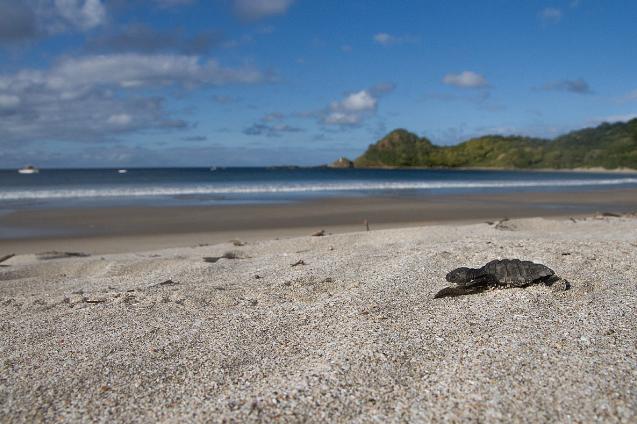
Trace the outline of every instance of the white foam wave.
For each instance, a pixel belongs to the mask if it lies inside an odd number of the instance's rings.
[[[391,182],[341,182],[337,183],[269,184],[225,185],[153,186],[61,189],[55,190],[48,189],[36,190],[12,190],[0,191],[0,200],[58,199],[73,198],[137,197],[160,197],[184,195],[206,195],[300,193],[353,191],[424,190],[490,188],[576,187],[581,186],[609,186],[629,184],[637,184],[637,178],[616,178],[610,179],[533,180],[527,181],[433,181],[425,182],[413,181]]]

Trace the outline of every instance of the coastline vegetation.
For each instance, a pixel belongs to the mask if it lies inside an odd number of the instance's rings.
[[[437,146],[425,137],[420,137],[404,129],[395,130],[368,147],[367,151],[354,161],[355,167],[447,167],[451,168],[468,167],[541,169],[542,168],[563,169],[586,168],[602,168],[609,169],[628,168],[637,169],[637,117],[627,122],[604,123],[596,127],[573,131],[552,139],[544,139],[518,136],[487,135],[468,140],[453,146]]]

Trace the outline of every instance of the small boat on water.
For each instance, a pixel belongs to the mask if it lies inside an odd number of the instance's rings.
[[[118,169],[117,173],[118,172],[120,174],[124,174],[128,172],[128,170],[126,169]]]
[[[39,173],[39,169],[31,165],[28,165],[18,170],[18,173],[23,174],[34,174]]]

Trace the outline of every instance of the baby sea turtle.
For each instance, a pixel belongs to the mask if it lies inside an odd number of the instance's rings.
[[[517,259],[504,259],[502,260],[494,260],[477,269],[462,267],[453,270],[446,275],[446,280],[456,285],[448,287],[439,291],[434,297],[438,298],[450,296],[456,296],[480,292],[492,287],[524,287],[529,285],[542,283],[553,287],[557,291],[569,289],[569,283],[557,276],[553,270],[544,265]]]

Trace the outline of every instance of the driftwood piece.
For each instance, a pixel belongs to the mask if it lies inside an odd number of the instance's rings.
[[[15,254],[11,253],[13,254],[8,254],[1,257],[0,258],[0,263],[1,263],[15,256]]]
[[[494,228],[498,230],[509,231],[513,231],[516,229],[514,224],[511,223],[509,218],[505,217],[495,223],[495,227]]]
[[[598,212],[595,217],[596,219],[600,219],[606,217],[611,217],[618,218],[622,216],[622,215],[617,213],[611,212]]]
[[[238,253],[229,251],[220,256],[209,257],[205,257],[203,258],[204,262],[211,263],[215,263],[221,259],[223,258],[226,259],[242,259],[242,256]]]
[[[41,260],[45,260],[58,259],[74,257],[87,257],[91,255],[86,253],[80,252],[69,252],[51,251],[38,253],[37,252],[36,257]]]
[[[168,280],[158,283],[150,287],[157,287],[170,286],[174,286],[179,284],[181,284],[170,279],[168,279]]]

